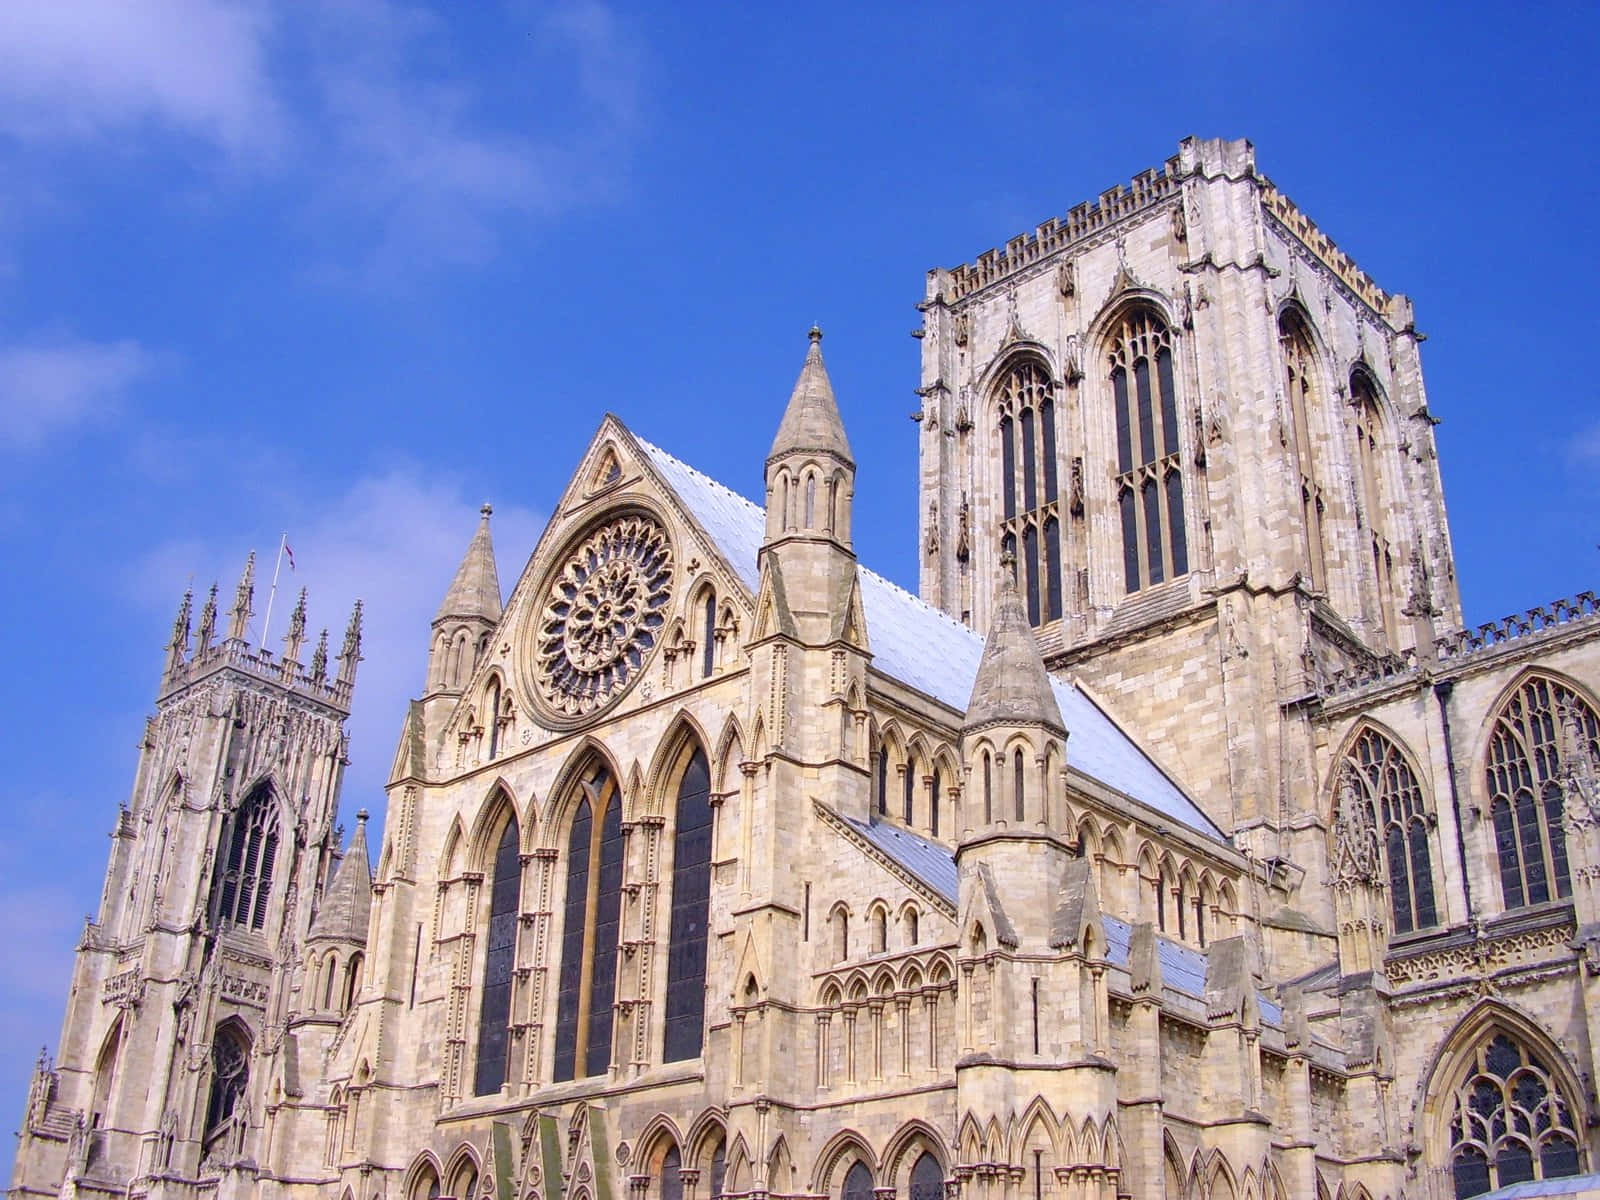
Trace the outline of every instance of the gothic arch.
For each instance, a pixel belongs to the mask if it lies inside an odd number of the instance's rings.
[[[425,1149],[416,1156],[403,1179],[402,1195],[410,1200],[437,1200],[438,1190],[442,1184],[443,1172],[439,1161],[432,1151]],[[429,1186],[430,1182],[435,1188],[430,1196]]]
[[[629,812],[632,819],[645,814],[664,815],[670,802],[676,798],[676,784],[692,751],[690,747],[698,748],[704,755],[711,742],[699,721],[686,709],[680,708],[673,716],[657,745],[645,778],[646,782],[637,801],[638,812]],[[711,760],[707,754],[708,767]]]
[[[586,735],[578,741],[558,770],[552,786],[547,790],[546,818],[540,829],[539,843],[541,847],[560,849],[581,791],[576,784],[592,763],[599,762],[619,786],[624,778],[615,759],[601,742],[592,736]]]
[[[683,1151],[685,1144],[674,1121],[664,1113],[657,1113],[646,1124],[636,1139],[630,1169],[632,1175],[658,1175],[662,1161],[669,1149],[678,1149],[681,1161],[687,1161]]]
[[[487,873],[492,870],[494,857],[499,837],[508,819],[515,820],[519,817],[516,804],[510,792],[497,782],[488,792],[479,807],[468,842],[468,862],[470,870]],[[519,827],[519,843],[525,847],[528,840],[528,830]]]
[[[726,1163],[727,1132],[725,1111],[714,1107],[703,1110],[695,1119],[684,1136],[685,1163],[696,1170],[709,1171],[711,1164],[711,1157],[719,1147],[723,1148]]]
[[[948,1175],[950,1168],[949,1154],[938,1132],[924,1120],[912,1119],[905,1122],[888,1140],[882,1158],[885,1173],[878,1182],[879,1186],[900,1189],[903,1183],[902,1176],[909,1173],[910,1167],[923,1152],[930,1153],[938,1163],[942,1173]]]
[[[1033,365],[1039,368],[1052,386],[1060,383],[1063,375],[1050,348],[1038,341],[1027,337],[1009,342],[995,355],[984,369],[975,386],[976,393],[984,398],[985,418],[992,418],[998,403],[997,395],[1001,381],[1017,368],[1026,365]]]
[[[1170,1132],[1166,1131],[1163,1135],[1163,1168],[1166,1200],[1183,1200],[1187,1190],[1184,1184],[1194,1176],[1191,1168],[1185,1163],[1184,1158]]]
[[[974,1164],[984,1161],[986,1156],[983,1132],[974,1115],[969,1111],[962,1117],[958,1131],[957,1142],[960,1149],[961,1161],[966,1164]]]
[[[724,723],[715,744],[715,751],[712,759],[718,790],[724,793],[738,791],[737,773],[740,763],[743,759],[743,733],[736,714],[729,714]]]
[[[1507,706],[1527,684],[1536,680],[1542,680],[1571,692],[1592,710],[1600,714],[1600,698],[1591,687],[1565,672],[1542,665],[1523,668],[1507,681],[1485,707],[1475,739],[1472,759],[1476,777],[1480,779],[1487,764],[1489,745],[1496,723]]]
[[[767,1157],[767,1180],[769,1192],[779,1194],[792,1193],[794,1186],[795,1171],[786,1137],[779,1132]]]
[[[448,1168],[444,1176],[449,1195],[456,1197],[460,1200],[471,1200],[481,1175],[481,1164],[477,1150],[469,1142],[462,1142],[450,1156]]]
[[[1428,1165],[1448,1177],[1454,1151],[1464,1143],[1452,1126],[1458,1092],[1474,1076],[1483,1047],[1496,1045],[1503,1036],[1521,1052],[1521,1062],[1508,1073],[1514,1075],[1533,1066],[1546,1082],[1542,1086],[1554,1094],[1560,1106],[1549,1111],[1555,1123],[1543,1131],[1553,1143],[1564,1131],[1575,1145],[1569,1175],[1580,1171],[1587,1155],[1589,1103],[1579,1075],[1565,1051],[1549,1037],[1540,1021],[1504,1000],[1485,998],[1474,1005],[1436,1049],[1421,1077],[1422,1097],[1417,1124],[1422,1134],[1424,1158]],[[1540,1157],[1540,1129],[1535,1128],[1532,1154],[1536,1164]],[[1539,1178],[1556,1177],[1541,1171]]]
[[[459,873],[460,868],[456,858],[465,842],[465,832],[459,814],[454,814],[452,818],[444,839],[442,852],[439,860],[441,879],[452,879]]]
[[[836,1176],[840,1180],[853,1163],[861,1162],[868,1168],[874,1179],[878,1180],[878,1167],[876,1158],[864,1139],[852,1129],[846,1129],[835,1133],[818,1152],[809,1190],[814,1193],[833,1195]]]
[[[1070,1125],[1059,1122],[1047,1102],[1037,1094],[1029,1103],[1015,1122],[1016,1140],[1010,1156],[1014,1162],[1024,1162],[1027,1148],[1037,1131],[1042,1132],[1055,1162],[1064,1162],[1072,1157],[1074,1140]]]
[[[1090,347],[1089,360],[1097,363],[1107,355],[1112,334],[1125,318],[1140,310],[1151,312],[1172,330],[1176,339],[1182,328],[1174,303],[1166,294],[1152,288],[1136,285],[1125,287],[1111,295],[1087,327],[1085,345]]]
[[[1337,357],[1317,324],[1312,317],[1310,307],[1299,295],[1296,289],[1292,289],[1274,306],[1274,321],[1277,328],[1281,331],[1289,321],[1302,326],[1319,372],[1317,382],[1321,396],[1327,397],[1334,381],[1329,374]]]

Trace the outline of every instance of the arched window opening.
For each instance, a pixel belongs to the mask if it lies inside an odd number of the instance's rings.
[[[703,751],[696,745],[680,780],[675,815],[671,922],[668,961],[664,1048],[664,1062],[697,1058],[702,1051],[705,1002],[712,822],[708,763]]]
[[[450,1183],[450,1195],[460,1200],[472,1200],[476,1191],[478,1176],[476,1164],[469,1158],[463,1156],[462,1161],[453,1174]]]
[[[725,1194],[726,1161],[725,1146],[719,1141],[712,1157],[709,1186],[709,1200],[717,1200]]]
[[[1025,808],[1024,799],[1025,787],[1024,758],[1022,750],[1019,748],[1014,751],[1013,760],[1014,814],[1016,822],[1022,822],[1025,818]]]
[[[1568,688],[1550,678],[1534,677],[1521,686],[1503,707],[1491,733],[1487,757],[1487,784],[1505,907],[1514,908],[1570,896],[1571,884],[1563,820],[1562,769],[1586,756],[1590,763],[1600,763],[1600,724],[1592,707]]]
[[[844,1178],[839,1200],[874,1200],[874,1185],[871,1171],[862,1161],[856,1160],[849,1169]]]
[[[437,1200],[441,1194],[439,1176],[432,1166],[425,1164],[419,1170],[409,1193],[410,1200]]]
[[[916,909],[912,908],[906,910],[903,918],[906,943],[907,947],[913,947],[919,943],[919,915]]]
[[[985,750],[982,757],[982,778],[984,814],[984,820],[986,824],[993,821],[993,797],[991,759],[989,752]]]
[[[941,778],[938,769],[934,769],[930,782],[929,821],[930,835],[936,838],[940,835]]]
[[[815,513],[816,489],[816,476],[812,473],[807,473],[805,483],[804,512],[804,528],[809,530],[816,528]]]
[[[1552,1072],[1539,1057],[1500,1030],[1493,1030],[1474,1050],[1467,1077],[1450,1099],[1449,1166],[1456,1198],[1463,1200],[1513,1183],[1578,1175],[1581,1168],[1581,1141],[1570,1100],[1563,1095]]]
[[[234,813],[226,839],[218,907],[218,925],[260,930],[264,927],[271,890],[279,833],[273,793],[266,784],[256,787]]]
[[[683,1192],[683,1182],[681,1176],[681,1161],[680,1154],[676,1146],[670,1146],[663,1157],[659,1168],[656,1191],[659,1200],[682,1200]]]
[[[492,761],[497,757],[499,748],[501,693],[499,680],[491,680],[487,693],[483,718],[487,725],[488,739],[488,759]]]
[[[917,764],[915,759],[909,756],[902,777],[903,803],[903,820],[909,826],[914,822],[914,801],[915,779],[917,772]]]
[[[887,948],[887,914],[881,907],[873,910],[869,916],[870,948],[869,953],[878,954],[886,952]]]
[[[507,1080],[510,1045],[509,1018],[520,902],[521,867],[518,824],[514,815],[509,815],[499,837],[493,865],[482,994],[480,1004],[474,1095],[486,1095],[498,1092]]]
[[[910,1200],[944,1200],[944,1185],[943,1172],[933,1154],[924,1151],[915,1163],[910,1174]]]
[[[887,794],[888,760],[887,744],[880,742],[877,755],[877,812],[881,815],[887,815]]]
[[[90,1128],[99,1128],[108,1124],[107,1113],[109,1102],[115,1083],[120,1057],[123,1023],[119,1017],[105,1041],[96,1064],[90,1119]]]
[[[323,985],[322,1008],[327,1009],[333,1008],[337,976],[337,955],[330,952],[323,960],[322,966],[323,976]]]
[[[347,964],[342,1007],[345,1012],[353,1006],[360,987],[363,962],[363,956],[358,953],[352,955]]]
[[[1431,824],[1416,777],[1397,744],[1375,730],[1366,728],[1355,741],[1344,761],[1345,776],[1357,786],[1357,802],[1363,806],[1365,826],[1375,832],[1384,854],[1394,933],[1401,934],[1437,925],[1438,917],[1432,876],[1429,828]]]
[[[832,921],[834,928],[834,955],[835,961],[846,961],[849,956],[849,917],[846,909],[841,905],[834,910]]]
[[[1309,422],[1310,414],[1317,409],[1317,379],[1313,341],[1304,320],[1295,311],[1286,311],[1280,320],[1279,333],[1285,373],[1285,390],[1289,403],[1292,442],[1298,471],[1305,557],[1310,583],[1319,590],[1326,588],[1326,563],[1323,524],[1325,504],[1317,473],[1313,440]]]
[[[559,1081],[598,1075],[609,1070],[612,1046],[616,966],[623,859],[621,801],[614,778],[602,763],[589,765],[577,786],[581,793],[570,825],[567,849],[567,882],[563,910],[562,951],[558,989],[553,1079]]]
[[[703,608],[702,678],[709,678],[714,673],[716,654],[716,597],[714,591],[708,589],[705,596]]]
[[[1392,575],[1392,552],[1387,520],[1390,504],[1380,450],[1382,443],[1382,417],[1376,386],[1366,370],[1358,368],[1351,373],[1349,384],[1356,445],[1356,458],[1361,508],[1372,566],[1381,623],[1390,648],[1397,644],[1397,606]]]
[[[1117,447],[1116,493],[1121,525],[1126,592],[1131,593],[1187,573],[1188,564],[1171,329],[1149,309],[1135,309],[1123,318],[1112,336],[1109,352],[1109,376],[1114,400]]]
[[[1057,450],[1052,381],[1041,363],[1023,360],[1012,367],[999,383],[997,390],[1004,498],[1002,544],[1013,555],[1020,540],[1022,548],[1017,568],[1019,588],[1026,598],[1031,625],[1060,618],[1060,571]]]
[[[213,1039],[211,1061],[212,1076],[207,1106],[203,1143],[208,1154],[237,1124],[236,1114],[249,1083],[248,1063],[249,1043],[237,1027],[230,1024],[217,1029]]]

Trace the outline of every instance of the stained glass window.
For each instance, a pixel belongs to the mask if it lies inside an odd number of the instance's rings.
[[[508,1071],[510,1007],[519,909],[521,872],[518,825],[514,815],[508,818],[498,843],[490,886],[490,912],[486,942],[484,977],[480,1008],[474,1092],[475,1096],[496,1093],[506,1081]]]
[[[248,1065],[249,1045],[244,1037],[232,1024],[220,1027],[214,1036],[211,1057],[212,1077],[207,1107],[204,1140],[209,1143],[233,1115],[248,1086]]]
[[[1385,859],[1393,932],[1404,933],[1438,924],[1438,917],[1431,866],[1430,821],[1417,780],[1399,746],[1382,734],[1370,728],[1362,731],[1345,758],[1345,769],[1356,784],[1371,828],[1376,831]]]
[[[680,781],[675,816],[671,911],[666,1000],[664,1062],[695,1058],[701,1053],[703,1037],[712,822],[708,765],[704,752],[696,747]]]
[[[258,930],[264,928],[279,837],[274,795],[269,787],[262,785],[255,788],[235,812],[228,832],[219,889],[218,922],[222,925]]]
[[[1566,686],[1544,677],[1533,677],[1517,690],[1501,711],[1490,738],[1486,771],[1491,813],[1505,907],[1513,908],[1570,896],[1571,884],[1563,821],[1562,762],[1567,755],[1588,755],[1591,761],[1600,761],[1600,724],[1593,709]]]
[[[592,765],[579,784],[582,794],[575,809],[567,845],[567,883],[563,912],[562,957],[558,979],[554,1079],[559,1081],[604,1073],[610,1066],[623,856],[621,803],[614,780],[603,765]]]
[[[944,1190],[943,1171],[931,1153],[924,1152],[917,1160],[912,1169],[910,1179],[910,1200],[943,1200]]]
[[[862,1161],[855,1161],[846,1173],[842,1186],[840,1200],[874,1200],[873,1178],[869,1169]]]
[[[1495,1029],[1473,1050],[1472,1070],[1451,1100],[1449,1165],[1456,1198],[1462,1200],[1517,1182],[1577,1175],[1581,1166],[1580,1140],[1570,1102],[1562,1094],[1545,1062],[1506,1034]]]

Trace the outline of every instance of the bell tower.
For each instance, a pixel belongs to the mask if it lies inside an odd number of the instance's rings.
[[[183,596],[173,628],[153,714],[145,725],[130,799],[117,812],[102,898],[77,947],[71,992],[55,1063],[41,1060],[30,1091],[12,1184],[15,1195],[42,1196],[126,1190],[138,1179],[151,1196],[190,1191],[201,1174],[220,1177],[219,1196],[249,1184],[261,1159],[271,1086],[293,1053],[285,1044],[308,930],[338,848],[334,822],[347,745],[345,730],[361,647],[361,604],[355,604],[338,656],[331,661],[326,629],[304,662],[307,611],[304,592],[293,610],[280,655],[249,641],[254,595],[253,553],[224,615],[213,585],[192,628],[192,595]]]

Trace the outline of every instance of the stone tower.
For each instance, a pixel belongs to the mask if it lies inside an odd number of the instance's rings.
[[[1434,628],[1459,624],[1459,600],[1411,301],[1385,292],[1258,171],[1250,142],[1187,138],[1170,161],[957,268],[930,271],[924,304],[919,424],[921,594],[982,631],[993,617],[986,581],[1003,553],[1015,554],[1025,610],[1051,670],[1079,670],[1124,717],[1137,719],[1184,777],[1205,781],[1200,799],[1263,858],[1295,854],[1288,828],[1305,823],[1297,806],[1312,793],[1302,709],[1330,672],[1429,652]],[[1224,759],[1267,770],[1266,787],[1207,770]],[[1153,674],[1176,681],[1169,694],[1151,694]]]
[[[220,1195],[252,1188],[292,1014],[298,1005],[306,938],[338,848],[333,822],[346,749],[345,725],[361,651],[361,610],[358,602],[336,661],[331,664],[325,629],[306,663],[305,593],[292,612],[281,656],[248,641],[254,589],[253,554],[239,583],[219,642],[217,588],[212,586],[191,636],[191,597],[185,594],[176,619],[153,717],[147,722],[130,802],[118,813],[101,904],[79,942],[57,1061],[36,1071],[18,1153],[13,1195],[124,1194],[136,1179],[150,1196],[185,1194],[202,1172],[221,1176]],[[335,933],[329,944],[348,952],[348,933]]]

